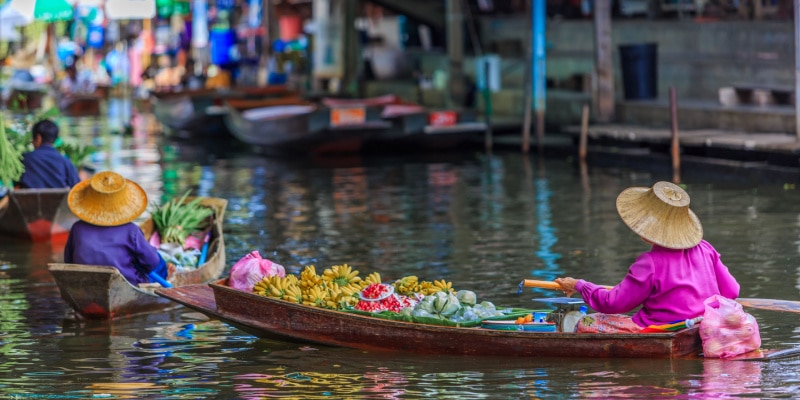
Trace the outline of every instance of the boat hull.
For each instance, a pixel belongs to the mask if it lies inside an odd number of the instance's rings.
[[[59,109],[63,115],[73,117],[95,117],[101,115],[101,102],[103,99],[101,96],[93,94],[89,94],[85,95],[76,95],[59,98]]]
[[[242,111],[228,104],[228,110],[225,121],[231,133],[242,142],[259,148],[266,153],[277,155],[296,154],[313,155],[343,153],[356,153],[360,151],[367,140],[380,133],[392,128],[391,123],[380,119],[380,109],[364,109],[364,120],[358,123],[334,125],[331,124],[333,109],[304,104],[266,107]]]
[[[161,286],[157,284],[131,285],[115,267],[57,263],[50,263],[49,270],[59,288],[62,297],[82,319],[114,319],[139,314],[165,310],[177,306],[177,304],[154,294],[154,290]],[[222,223],[227,202],[223,199],[211,198],[203,198],[201,204],[214,209],[215,213],[209,245],[208,260],[197,269],[175,273],[171,280],[172,284],[177,287],[208,282],[219,278],[225,268],[225,247],[222,232]],[[152,218],[139,225],[147,238],[153,233],[154,227]]]
[[[170,129],[175,137],[185,139],[195,138],[214,139],[230,138],[230,133],[224,120],[226,109],[222,106],[225,101],[280,101],[280,97],[274,100],[274,96],[288,96],[293,93],[284,86],[265,86],[267,87],[243,88],[232,90],[204,89],[173,92],[157,93],[152,96],[153,112],[159,122]]]
[[[67,196],[70,189],[16,189],[11,191],[4,198],[0,199],[0,234],[22,240],[37,242],[53,240],[65,240],[72,225],[77,221],[77,217],[69,210],[67,203]]]
[[[225,279],[205,285],[196,285],[156,290],[157,294],[173,300],[195,310],[222,320],[247,332],[265,338],[313,343],[375,351],[392,351],[425,354],[519,357],[671,358],[694,356],[702,350],[698,327],[677,332],[642,334],[585,334],[507,331],[476,328],[450,327],[389,320],[351,313],[306,306],[237,290],[225,285]]]
[[[452,110],[428,111],[419,105],[387,105],[382,112],[382,117],[393,124],[394,129],[388,130],[371,138],[364,146],[366,152],[438,151],[479,145],[483,140],[488,127],[485,123],[477,121],[474,112]]]

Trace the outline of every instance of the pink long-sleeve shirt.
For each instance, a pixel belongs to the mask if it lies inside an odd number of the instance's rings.
[[[630,267],[627,276],[611,290],[581,279],[577,281],[575,288],[582,296],[585,303],[598,312],[608,314],[626,313],[641,305],[641,309],[636,312],[631,319],[641,327],[670,323],[703,315],[704,309],[703,301],[714,295],[720,295],[733,299],[738,298],[740,286],[720,259],[720,255],[711,244],[703,240],[694,248],[679,250],[669,249],[654,245],[650,251],[641,254]]]

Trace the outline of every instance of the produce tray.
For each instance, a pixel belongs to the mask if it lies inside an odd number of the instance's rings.
[[[517,324],[515,320],[486,320],[482,322],[481,327],[487,329],[510,331],[542,332],[556,332],[557,330],[556,324],[552,322],[534,322]]]
[[[421,317],[409,316],[389,311],[376,312],[374,313],[352,309],[344,311],[357,314],[392,320],[427,324],[436,325],[458,327],[479,327],[485,321],[515,319],[536,312],[550,312],[553,310],[536,310],[516,308],[499,308],[498,310],[502,311],[503,315],[474,320],[457,322],[449,320],[429,317]]]

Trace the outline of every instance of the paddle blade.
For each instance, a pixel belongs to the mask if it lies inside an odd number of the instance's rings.
[[[773,299],[749,298],[739,298],[735,300],[745,307],[768,310],[800,313],[800,301],[779,300]]]

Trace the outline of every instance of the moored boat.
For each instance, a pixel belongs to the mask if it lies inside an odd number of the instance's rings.
[[[214,109],[208,111],[207,107],[213,105],[216,98],[224,93],[215,89],[199,89],[174,92],[152,93],[151,98],[153,112],[157,120],[165,126],[176,132],[190,131],[195,128],[212,126],[215,120],[220,120],[220,114]],[[201,135],[212,132],[212,128],[197,133]]]
[[[209,89],[203,89],[156,93],[152,93],[153,112],[157,120],[172,131],[179,138],[190,138],[195,137],[220,139],[230,137],[229,132],[224,121],[226,110],[223,105],[226,100],[243,99],[261,100],[291,96],[293,92],[289,91],[285,86],[265,86],[267,87],[239,88],[231,90]]]
[[[84,117],[99,116],[101,113],[101,103],[103,99],[99,94],[91,93],[93,94],[77,94],[66,96],[62,96],[58,101],[58,105],[60,110],[63,115],[73,117]]]
[[[0,200],[0,234],[18,239],[38,242],[65,239],[72,225],[77,219],[67,206],[67,196],[69,192],[68,188],[61,189],[16,189],[9,191],[7,195]]]
[[[112,319],[139,314],[164,310],[177,306],[177,304],[154,294],[154,290],[161,286],[155,282],[137,286],[131,285],[115,267],[57,263],[50,263],[49,270],[60,290],[62,297],[82,319]],[[196,268],[176,272],[171,279],[171,284],[177,287],[208,282],[218,279],[225,268],[225,249],[222,226],[227,200],[216,198],[202,198],[200,204],[214,210],[209,239],[208,256],[206,262]],[[156,229],[151,218],[139,225],[148,240]]]
[[[390,129],[392,124],[380,118],[381,108],[360,106],[328,108],[306,103],[271,106],[241,110],[228,103],[225,121],[232,134],[242,142],[258,147],[270,154],[309,154],[313,155],[335,153],[354,153],[360,151],[365,141],[377,133]]]
[[[476,120],[475,112],[451,110],[427,110],[419,106],[409,105],[386,105],[381,116],[395,125],[396,129],[390,130],[384,134],[376,136],[364,146],[370,151],[435,150],[443,150],[452,149],[476,143],[487,130],[487,124]]]
[[[49,90],[47,86],[42,84],[22,83],[16,83],[10,90],[9,94],[3,99],[5,107],[16,112],[24,112],[41,109],[43,105],[45,97],[47,97]]]
[[[454,327],[392,320],[355,313],[330,310],[257,295],[228,287],[224,279],[209,284],[157,289],[156,293],[197,311],[221,320],[259,337],[378,351],[395,351],[427,354],[520,357],[673,358],[695,356],[702,350],[699,329],[695,327],[675,332],[638,334],[588,334],[499,330],[476,327]]]

